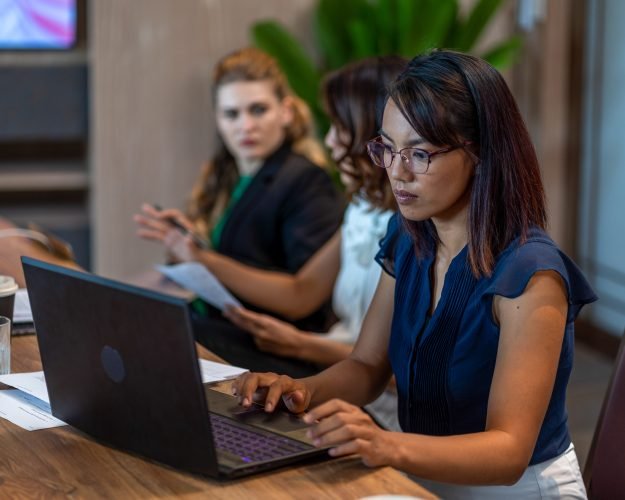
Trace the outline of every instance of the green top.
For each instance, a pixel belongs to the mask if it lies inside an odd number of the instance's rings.
[[[222,232],[234,206],[241,198],[254,177],[253,175],[241,175],[239,178],[233,189],[228,205],[221,215],[210,234],[210,238],[213,249],[217,249],[220,243]]]
[[[240,176],[232,191],[231,197],[227,206],[210,233],[210,239],[213,250],[219,246],[223,229],[228,219],[233,208],[240,199],[253,179],[254,175],[243,175],[245,176]],[[208,316],[208,311],[206,303],[202,299],[198,298],[191,303],[191,306],[196,312],[202,316]]]

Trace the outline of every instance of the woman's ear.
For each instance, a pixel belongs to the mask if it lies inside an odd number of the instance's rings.
[[[295,100],[292,96],[287,96],[282,99],[281,106],[281,119],[283,127],[288,127],[293,122],[295,114],[295,109],[294,109],[296,105]]]

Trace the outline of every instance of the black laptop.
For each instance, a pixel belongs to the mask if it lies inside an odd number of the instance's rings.
[[[313,447],[306,435],[306,425],[296,417],[285,412],[267,414],[259,405],[247,410],[238,405],[236,398],[210,389],[202,384],[187,305],[185,300],[24,257],[22,261],[53,415],[96,439],[111,445],[190,472],[222,478],[238,477],[324,455],[328,452]]]

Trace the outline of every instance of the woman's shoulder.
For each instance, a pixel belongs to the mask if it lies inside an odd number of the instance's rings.
[[[393,212],[381,210],[377,208],[367,201],[359,198],[353,198],[348,205],[345,214],[341,230],[342,236],[342,250],[346,253],[354,253],[358,255],[358,261],[361,266],[367,265],[373,262],[373,258],[377,252],[379,247],[379,242],[385,235],[389,219]]]
[[[507,274],[507,269],[524,267],[531,269],[542,266],[553,267],[562,267],[567,257],[545,231],[539,228],[531,228],[524,238],[518,237],[512,241],[500,255],[497,259],[493,275]]]
[[[390,218],[394,215],[393,211],[380,209],[364,198],[359,196],[355,195],[351,200],[347,206],[345,216],[345,224],[361,225],[364,224],[370,225],[374,228],[376,233],[381,232],[380,238],[386,233]]]
[[[321,166],[314,163],[309,159],[302,155],[289,150],[275,163],[275,168],[271,169],[272,177],[281,184],[306,187],[318,186],[320,185],[334,188],[334,184],[327,170]]]
[[[300,171],[308,171],[319,170],[326,173],[326,165],[320,165],[314,162],[308,157],[300,153],[295,151],[290,147],[285,147],[285,153],[282,158],[282,163],[287,165],[293,169],[297,169]]]
[[[414,256],[413,243],[410,235],[404,227],[399,213],[397,212],[389,217],[386,231],[384,236],[379,243],[379,250],[375,258],[376,262],[383,268],[385,272],[395,278],[396,264],[400,261],[404,262],[406,257]]]
[[[486,290],[486,294],[493,294],[511,298],[517,297],[523,293],[529,281],[537,272],[552,271],[558,274],[564,282],[570,304],[579,306],[596,300],[596,295],[582,272],[572,259],[565,254],[543,229],[531,228],[525,239],[517,238],[502,252],[497,260],[493,273],[487,280],[489,284]]]

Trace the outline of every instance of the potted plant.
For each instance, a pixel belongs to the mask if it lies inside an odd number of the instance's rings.
[[[466,15],[461,15],[457,0],[319,0],[315,7],[313,19],[317,53],[314,57],[307,53],[301,43],[278,22],[269,20],[257,23],[252,27],[252,35],[255,45],[275,57],[286,74],[294,91],[309,104],[321,132],[327,128],[328,123],[318,99],[320,82],[324,74],[355,60],[371,56],[394,54],[410,58],[429,49],[438,47],[471,52],[480,36],[501,4],[503,0],[478,0]],[[479,55],[500,69],[514,62],[521,46],[521,37],[512,36]]]

